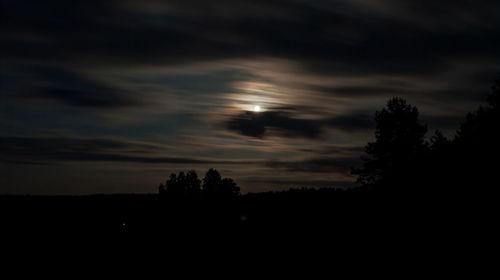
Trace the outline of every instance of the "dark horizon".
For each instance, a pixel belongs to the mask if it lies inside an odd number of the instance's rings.
[[[487,97],[500,71],[499,1],[441,1],[437,3],[386,0],[378,1],[352,0],[319,1],[285,0],[257,1],[108,1],[96,3],[85,1],[0,1],[0,194],[73,195],[124,193],[158,193],[158,183],[164,183],[170,174],[193,169],[202,177],[210,167],[237,181],[242,193],[284,190],[300,186],[346,188],[357,186],[350,167],[361,166],[365,145],[374,139],[374,113],[382,109],[390,98],[398,95],[419,109],[421,121],[428,125],[427,141],[436,128],[452,139],[468,113],[487,103]]]

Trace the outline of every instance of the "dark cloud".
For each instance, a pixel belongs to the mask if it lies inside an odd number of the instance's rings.
[[[36,97],[41,98],[52,99],[60,101],[67,105],[79,107],[86,107],[109,108],[128,106],[137,105],[137,103],[123,97],[118,93],[110,89],[104,89],[93,91],[87,91],[71,89],[57,88],[43,88],[36,93]]]
[[[254,184],[256,183],[260,184],[264,184],[268,186],[285,186],[293,188],[302,187],[335,187],[348,188],[357,186],[352,180],[347,181],[333,180],[297,180],[275,179],[264,179],[260,180],[243,180],[243,182]]]
[[[12,137],[0,137],[0,156],[3,162],[26,163],[32,164],[38,162],[43,164],[47,161],[109,161],[126,162],[149,163],[203,164],[250,164],[246,162],[215,160],[210,160],[176,157],[157,157],[156,154],[162,150],[159,146],[149,144],[137,143],[105,139],[58,138]],[[28,161],[18,159],[30,159]]]
[[[426,92],[434,100],[439,100],[443,102],[448,102],[451,100],[457,101],[458,100],[473,102],[479,103],[485,100],[490,92],[487,87],[481,89],[481,86],[476,86],[475,88],[469,87],[471,88],[454,88],[452,87],[448,89],[441,89],[441,90]],[[487,84],[486,82],[483,84]]]
[[[184,93],[188,93],[190,96],[197,97],[204,96],[213,97],[214,94],[233,92],[233,84],[239,81],[245,81],[250,80],[254,81],[260,78],[250,72],[236,69],[229,70],[219,70],[211,72],[197,73],[167,74],[155,75],[155,74],[145,77],[133,77],[129,80],[139,84],[144,83],[164,85],[170,89]]]
[[[295,161],[269,161],[264,164],[268,167],[273,168],[284,169],[291,172],[321,173],[338,173],[346,175],[349,174],[351,167],[352,167],[359,163],[359,157],[327,157],[323,158],[317,158],[307,159]]]
[[[344,115],[323,119],[303,119],[294,117],[290,111],[277,111],[253,112],[247,111],[239,115],[232,117],[227,123],[227,129],[234,131],[246,136],[262,138],[269,135],[275,135],[283,137],[290,137],[294,138],[298,137],[311,138],[320,138],[323,134],[325,128],[331,128],[351,132],[362,131],[374,128],[373,116],[365,114],[358,114]]]
[[[374,116],[369,114],[361,113],[354,113],[352,114],[342,115],[332,118],[325,122],[329,127],[349,132],[363,131],[372,130],[375,128]]]
[[[364,151],[364,147],[362,146],[346,146],[328,145],[330,146],[318,147],[313,147],[300,149],[301,152],[323,155],[341,156],[345,157],[346,155],[350,156],[357,155],[362,155]]]
[[[291,117],[289,113],[284,111],[267,111],[258,113],[247,111],[230,119],[227,125],[228,129],[239,133],[246,136],[259,137],[264,137],[269,129],[281,136],[290,137],[298,137],[315,138],[320,136],[321,130],[321,124],[319,121],[313,120],[300,119]]]
[[[50,67],[29,67],[19,74],[14,72],[7,75],[10,78],[4,78],[0,81],[6,85],[6,90],[3,94],[14,98],[25,99],[42,99],[55,100],[70,106],[80,107],[101,108],[105,109],[134,106],[138,106],[143,103],[139,98],[139,94],[115,87],[98,80],[89,78],[72,70],[65,70],[64,68]]]
[[[447,86],[435,86],[432,88],[427,88],[424,80],[413,79],[399,81],[385,82],[385,86],[379,86],[377,81],[369,82],[365,85],[333,86],[322,86],[314,85],[308,86],[311,90],[324,93],[330,96],[362,100],[365,98],[371,98],[388,99],[394,96],[399,96],[411,100],[422,101],[431,100],[446,103],[451,100],[455,102],[471,102],[480,103],[486,99],[490,91],[486,85],[493,84],[496,71],[490,68],[488,73],[481,71],[478,73],[468,73],[459,79],[455,79],[448,84],[445,77],[441,82]]]
[[[439,115],[435,116],[421,116],[422,122],[428,125],[429,131],[431,131],[435,129],[447,130],[456,131],[459,127],[461,122],[465,121],[465,116],[441,115]]]
[[[476,1],[470,0],[446,0],[437,2],[419,1],[411,1],[383,0],[374,2],[367,0],[354,0],[353,2],[374,12],[382,13],[389,16],[415,22],[425,26],[432,27],[439,24],[441,29],[460,29],[469,26],[483,25],[487,26],[493,23],[497,23],[500,21],[494,15],[494,10],[500,7],[498,1],[492,0],[482,1],[480,6]]]
[[[317,86],[311,86],[310,88],[315,91],[323,92],[335,96],[348,97],[355,98],[371,96],[381,96],[399,95],[405,92],[401,90],[401,88],[384,87],[370,86],[366,86],[360,85],[362,86],[342,86],[337,87]]]
[[[5,136],[0,138],[1,145],[0,149],[1,155],[30,156],[34,156],[55,155],[67,153],[81,152],[86,153],[88,152],[97,153],[113,151],[151,153],[161,151],[161,147],[156,145],[108,139],[89,139],[85,138],[55,137],[50,138],[32,137],[21,137]]]
[[[355,113],[320,119],[305,119],[295,118],[290,111],[278,111],[254,112],[247,111],[239,115],[232,117],[227,123],[227,128],[242,135],[253,137],[262,138],[269,136],[276,136],[294,138],[311,138],[309,139],[321,138],[324,134],[326,128],[339,130],[350,133],[361,132],[369,132],[375,130],[374,114]],[[420,117],[424,123],[428,124],[430,128],[435,129],[446,129],[444,130],[457,129],[464,116],[445,115],[424,115]],[[328,149],[319,151],[322,153],[344,153],[347,151],[357,151],[359,147],[346,148],[334,147]]]
[[[0,36],[2,59],[6,68],[22,68],[32,64],[56,65],[63,71],[76,73],[78,68],[121,67],[137,67],[151,65],[171,66],[225,59],[273,57],[294,60],[307,72],[339,76],[358,76],[390,74],[399,75],[439,75],[453,67],[451,62],[467,58],[466,64],[481,64],[496,63],[498,69],[500,38],[497,34],[500,22],[492,11],[500,6],[495,0],[479,5],[470,1],[446,1],[435,4],[416,1],[384,1],[373,3],[369,1],[287,1],[275,0],[262,2],[244,1],[215,1],[208,4],[203,1],[150,1],[146,2],[122,1],[93,2],[83,1],[54,1],[43,5],[36,1],[23,1],[23,5],[10,1],[2,1],[1,23],[3,32]],[[137,105],[137,95],[104,83],[90,84],[75,79],[63,84],[33,85],[24,91],[45,98],[52,98],[73,106],[110,108]],[[408,94],[424,94],[399,87],[362,85],[348,86],[337,87],[317,87],[312,90],[349,97],[382,96]],[[173,77],[170,83],[174,89],[211,93],[225,90],[212,82],[227,75],[220,74],[208,77]],[[464,99],[478,100],[477,94],[464,91]]]
[[[265,56],[289,58],[299,62],[310,71],[344,74],[389,73],[425,73],[442,69],[451,58],[468,56],[472,53],[486,57],[498,58],[499,39],[497,35],[498,18],[490,11],[500,5],[491,1],[488,5],[447,1],[443,4],[422,4],[416,0],[408,2],[409,9],[396,2],[384,2],[385,6],[400,11],[397,18],[365,5],[357,6],[347,1],[332,1],[316,3],[305,1],[268,1],[260,3],[245,1],[214,1],[208,5],[202,1],[175,1],[146,3],[114,1],[101,2],[75,1],[69,3],[62,1],[41,5],[36,1],[28,1],[22,5],[10,1],[3,4],[2,23],[7,34],[18,34],[18,40],[3,37],[3,53],[8,56],[35,59],[53,59],[95,63],[121,64],[125,63],[142,64],[175,64],[214,59]],[[405,21],[405,13],[429,19],[421,22],[438,22],[449,21],[454,24],[466,23],[459,29],[449,33],[449,27],[442,24],[435,24],[431,30],[427,24]],[[436,11],[437,7],[442,13],[423,13],[414,11]],[[34,33],[38,36],[27,41]]]

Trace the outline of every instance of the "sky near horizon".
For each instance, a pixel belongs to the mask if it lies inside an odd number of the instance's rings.
[[[173,172],[195,169],[201,178],[208,168],[216,168],[226,177],[232,177],[246,193],[302,186],[351,187],[356,179],[349,174],[350,167],[359,165],[364,145],[374,137],[374,112],[381,109],[392,96],[400,96],[419,108],[422,121],[428,124],[430,133],[438,128],[451,137],[467,113],[484,102],[494,80],[500,71],[500,1],[445,0],[441,1],[353,0],[311,1],[300,0],[148,1],[7,1],[0,0],[0,194],[152,193]]]

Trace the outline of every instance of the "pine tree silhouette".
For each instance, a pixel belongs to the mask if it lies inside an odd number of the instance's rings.
[[[387,106],[375,114],[376,128],[375,136],[377,141],[368,143],[365,149],[367,156],[362,158],[364,162],[363,167],[358,169],[354,169],[353,173],[359,175],[358,181],[364,185],[377,185],[392,186],[409,184],[413,182],[415,175],[414,173],[419,164],[421,155],[425,154],[427,150],[427,146],[424,140],[424,136],[427,131],[427,126],[419,122],[419,113],[417,108],[408,104],[403,98],[394,97],[388,101]]]

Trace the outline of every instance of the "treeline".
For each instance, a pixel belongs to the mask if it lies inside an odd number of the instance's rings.
[[[200,180],[195,170],[190,170],[186,172],[172,173],[165,184],[160,183],[159,190],[160,195],[164,195],[170,198],[183,199],[187,198],[191,199],[210,198],[228,198],[236,196],[240,194],[240,189],[232,178],[222,178],[219,172],[215,169],[212,168],[207,171],[203,180]]]
[[[500,154],[500,78],[495,81],[492,88],[493,92],[489,95],[487,104],[468,114],[466,118],[452,138],[447,138],[437,129],[431,137],[426,138],[427,126],[420,121],[418,109],[414,106],[407,104],[404,99],[396,97],[389,100],[386,107],[376,112],[375,117],[376,124],[375,141],[367,144],[365,148],[366,156],[363,157],[363,166],[353,169],[353,174],[358,175],[358,182],[366,188],[394,192],[403,191],[437,193],[490,192],[498,180],[497,173]]]

